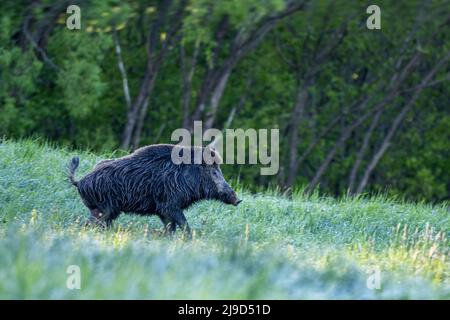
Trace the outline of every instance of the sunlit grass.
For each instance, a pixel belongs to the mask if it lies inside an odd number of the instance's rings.
[[[82,227],[88,215],[76,192],[66,179],[66,166],[72,156],[78,154],[81,159],[79,176],[89,171],[99,159],[112,156],[56,149],[44,143],[26,140],[19,142],[3,142],[0,146],[0,298],[186,298],[190,299],[217,298],[233,299],[304,298],[360,299],[383,298],[450,298],[450,276],[449,249],[450,215],[448,206],[408,203],[400,199],[388,199],[382,195],[371,197],[347,197],[336,199],[315,194],[307,197],[300,189],[290,198],[276,190],[252,194],[235,185],[244,202],[237,208],[208,200],[195,205],[185,213],[194,231],[193,239],[187,242],[179,232],[172,238],[163,235],[160,221],[155,217],[121,216],[110,230]],[[66,268],[71,265],[79,265],[83,282],[80,290],[68,290]],[[380,269],[381,289],[371,290],[365,285],[373,267]]]

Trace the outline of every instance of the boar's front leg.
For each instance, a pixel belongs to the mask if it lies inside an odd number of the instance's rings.
[[[174,220],[169,217],[164,215],[161,215],[159,216],[164,226],[164,232],[166,233],[173,234],[176,230],[176,223]]]
[[[179,210],[175,212],[173,216],[176,223],[181,230],[187,234],[190,239],[191,236],[191,231],[188,223],[185,217],[185,216],[181,210]]]

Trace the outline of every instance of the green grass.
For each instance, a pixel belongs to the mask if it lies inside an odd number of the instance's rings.
[[[89,298],[192,299],[311,299],[412,299],[450,299],[450,276],[449,253],[450,214],[447,206],[407,203],[382,197],[337,199],[295,194],[292,200],[270,191],[260,194],[251,194],[235,186],[244,201],[239,207],[227,206],[215,201],[205,201],[190,208],[185,214],[195,233],[192,241],[185,241],[179,233],[173,239],[162,236],[159,218],[122,215],[109,231],[80,227],[88,214],[75,190],[66,180],[66,166],[72,155],[79,154],[82,162],[77,176],[87,173],[97,161],[112,154],[101,156],[82,152],[76,153],[26,140],[19,142],[4,141],[0,146],[0,298],[51,299]],[[69,290],[66,286],[69,265],[78,265],[81,271],[81,290]],[[374,268],[380,269],[381,289],[369,289],[366,283]]]

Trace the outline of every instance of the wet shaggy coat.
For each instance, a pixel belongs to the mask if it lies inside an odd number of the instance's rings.
[[[80,161],[77,157],[73,158],[69,167],[69,181],[76,186],[83,201],[91,213],[90,221],[109,225],[122,212],[144,215],[157,214],[169,232],[173,232],[177,226],[189,232],[189,226],[182,211],[192,204],[203,199],[216,199],[228,204],[237,205],[240,201],[233,190],[228,184],[223,177],[218,164],[206,164],[203,160],[202,164],[175,164],[172,160],[171,156],[173,148],[180,148],[181,153],[190,152],[193,160],[194,148],[176,146],[172,145],[152,145],[139,149],[127,156],[113,160],[104,160],[97,164],[92,171],[78,181],[73,177]],[[215,161],[220,162],[217,154],[213,151],[208,149]]]

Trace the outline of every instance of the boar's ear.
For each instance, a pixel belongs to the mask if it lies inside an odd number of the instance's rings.
[[[206,164],[211,165],[218,165],[222,163],[222,159],[220,155],[216,150],[214,147],[208,146],[205,149],[205,153],[207,156],[206,158],[205,156]]]

